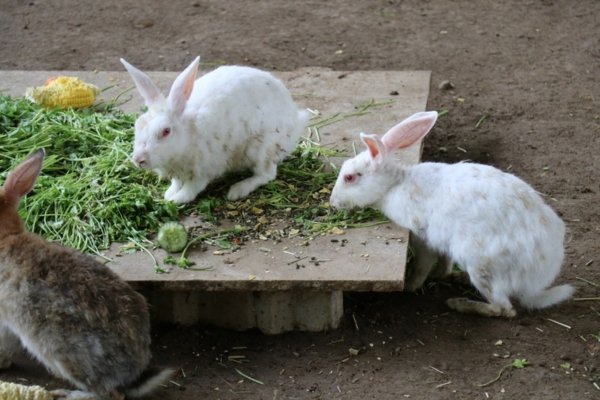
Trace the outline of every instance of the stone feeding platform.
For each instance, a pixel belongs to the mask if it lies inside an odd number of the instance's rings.
[[[292,330],[319,331],[337,328],[343,315],[343,291],[403,291],[408,244],[408,232],[390,224],[366,228],[347,229],[337,234],[318,236],[311,240],[298,236],[276,241],[247,242],[236,252],[201,250],[189,251],[188,259],[198,267],[211,267],[207,270],[171,268],[168,273],[156,274],[152,257],[142,251],[131,254],[119,254],[119,244],[114,244],[105,256],[114,260],[106,264],[149,298],[155,320],[186,324],[205,323],[240,330],[256,328],[269,335]],[[300,106],[319,111],[323,116],[350,112],[360,105],[372,100],[387,104],[370,109],[366,114],[342,120],[321,130],[321,144],[345,150],[352,156],[353,142],[358,152],[363,150],[358,135],[360,131],[382,134],[389,128],[412,113],[425,110],[429,89],[430,71],[336,71],[318,68],[307,68],[289,72],[274,72],[287,86]],[[127,111],[139,111],[143,103],[135,90],[127,91],[134,85],[125,71],[0,71],[0,90],[13,96],[22,96],[28,86],[41,86],[48,77],[62,75],[76,76],[101,88],[109,88],[101,94],[101,99],[108,100],[120,94],[132,99],[120,106]],[[178,72],[149,72],[155,83],[166,93]],[[420,145],[397,152],[397,157],[406,163],[417,163],[420,158]],[[156,248],[153,252],[157,260],[163,260],[167,253]],[[192,226],[197,222],[190,218],[183,221],[186,226]]]

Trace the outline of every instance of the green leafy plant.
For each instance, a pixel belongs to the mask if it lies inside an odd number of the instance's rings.
[[[108,107],[102,113],[90,109],[78,110],[46,110],[26,100],[0,96],[0,171],[3,179],[12,167],[36,149],[44,147],[48,155],[45,161],[43,170],[33,191],[21,203],[20,212],[29,229],[45,237],[84,251],[98,254],[113,242],[124,242],[132,238],[140,240],[156,229],[162,221],[178,218],[179,208],[172,203],[160,200],[164,185],[151,174],[133,167],[127,157],[131,150],[133,135],[132,129],[136,116]]]
[[[134,121],[138,115],[122,112],[110,103],[96,109],[68,110],[46,110],[25,99],[0,96],[0,177],[5,178],[8,171],[34,150],[44,147],[48,156],[35,188],[21,203],[20,211],[29,229],[46,238],[83,251],[99,254],[114,242],[133,243],[132,249],[143,248],[162,223],[179,219],[184,214],[197,213],[213,225],[199,232],[191,232],[190,242],[176,262],[180,267],[189,268],[190,264],[185,255],[190,243],[204,242],[222,249],[231,249],[248,238],[275,239],[294,235],[315,236],[337,229],[365,226],[387,222],[381,213],[368,209],[352,213],[332,210],[327,203],[338,173],[331,158],[346,156],[338,150],[320,145],[320,130],[345,119],[363,116],[373,108],[390,103],[371,100],[360,104],[352,111],[313,119],[309,128],[310,134],[303,139],[293,154],[279,166],[277,178],[254,192],[246,199],[234,202],[226,201],[226,191],[232,183],[240,179],[240,174],[231,174],[211,184],[193,205],[178,206],[161,198],[167,186],[152,173],[134,167],[128,158],[132,150]],[[242,229],[218,229],[219,224],[227,222]],[[162,271],[155,261],[157,272]]]

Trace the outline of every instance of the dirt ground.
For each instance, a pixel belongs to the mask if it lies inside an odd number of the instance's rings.
[[[292,333],[269,337],[256,332],[237,333],[206,326],[191,327],[155,326],[154,347],[156,361],[181,368],[177,378],[153,398],[170,399],[600,399],[600,182],[598,178],[600,146],[600,3],[596,0],[469,0],[273,1],[196,0],[141,3],[127,0],[81,1],[1,0],[0,5],[0,69],[51,69],[122,70],[117,58],[124,57],[144,70],[179,70],[199,53],[204,61],[248,64],[266,69],[291,70],[305,66],[322,66],[340,70],[432,70],[432,84],[428,109],[449,110],[426,140],[423,159],[452,162],[466,160],[488,163],[521,176],[541,192],[567,223],[566,258],[559,281],[577,285],[576,299],[542,312],[522,312],[512,321],[461,315],[448,311],[443,300],[470,290],[466,287],[436,283],[417,294],[346,294],[343,327],[323,334]],[[0,374],[1,379],[18,378],[55,387],[63,383],[48,377],[39,365],[23,357],[11,370]],[[524,369],[508,368],[497,382],[480,388],[516,358],[530,361]],[[437,86],[448,79],[455,87],[445,91]],[[242,376],[240,372],[262,381],[262,385]],[[231,355],[246,356],[239,365]]]

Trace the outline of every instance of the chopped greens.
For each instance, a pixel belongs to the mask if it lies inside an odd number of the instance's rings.
[[[46,238],[83,251],[98,254],[115,242],[142,242],[155,233],[163,222],[176,220],[190,213],[198,214],[216,230],[224,220],[243,228],[215,240],[209,231],[196,232],[199,237],[213,238],[209,244],[222,248],[228,248],[249,238],[278,239],[289,236],[314,236],[342,228],[372,225],[386,220],[379,212],[368,209],[352,213],[331,210],[328,200],[337,175],[336,168],[329,158],[345,156],[340,152],[320,145],[319,129],[344,119],[367,114],[370,108],[387,104],[372,101],[359,105],[353,112],[313,119],[308,138],[304,138],[292,155],[279,166],[277,179],[253,192],[247,199],[231,202],[225,200],[229,185],[240,179],[241,174],[231,174],[213,182],[191,205],[179,206],[162,198],[167,185],[152,173],[134,167],[128,157],[132,150],[134,121],[137,115],[122,112],[116,107],[106,106],[101,109],[61,110],[46,110],[25,99],[0,96],[0,181],[4,181],[9,170],[37,148],[44,147],[47,155],[42,173],[34,189],[21,203],[20,212],[30,230]]]

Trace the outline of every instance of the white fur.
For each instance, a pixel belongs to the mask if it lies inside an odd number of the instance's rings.
[[[258,187],[276,178],[277,164],[294,150],[309,118],[308,111],[298,109],[286,87],[271,74],[250,67],[234,66],[223,66],[195,80],[198,62],[198,57],[175,81],[167,98],[161,95],[148,76],[122,60],[137,86],[148,107],[148,111],[136,120],[133,159],[140,166],[157,171],[160,176],[171,179],[171,185],[165,194],[165,199],[180,203],[191,202],[213,180],[227,172],[251,169],[253,176],[235,184],[229,189],[228,198],[232,200],[243,198]],[[160,134],[167,126],[171,131],[170,135],[161,138]]]
[[[331,197],[331,205],[337,208],[374,207],[380,210],[397,225],[407,228],[424,242],[427,247],[457,263],[469,276],[471,282],[489,302],[488,304],[461,299],[450,299],[448,304],[459,311],[493,315],[511,316],[515,314],[510,299],[515,298],[524,306],[530,308],[544,308],[569,298],[575,290],[567,284],[547,289],[560,272],[564,254],[565,224],[531,187],[515,176],[486,165],[467,163],[450,164],[436,163],[424,163],[408,166],[397,163],[384,143],[400,143],[398,138],[380,140],[376,135],[361,135],[368,149],[343,164]],[[421,139],[433,125],[415,124],[405,119],[405,125],[399,131],[410,131],[414,141],[403,146],[407,146]],[[412,283],[412,290],[421,285],[428,274],[419,273],[420,282]],[[435,121],[435,116],[421,114],[421,118]],[[352,182],[346,182],[345,175],[356,176]]]

